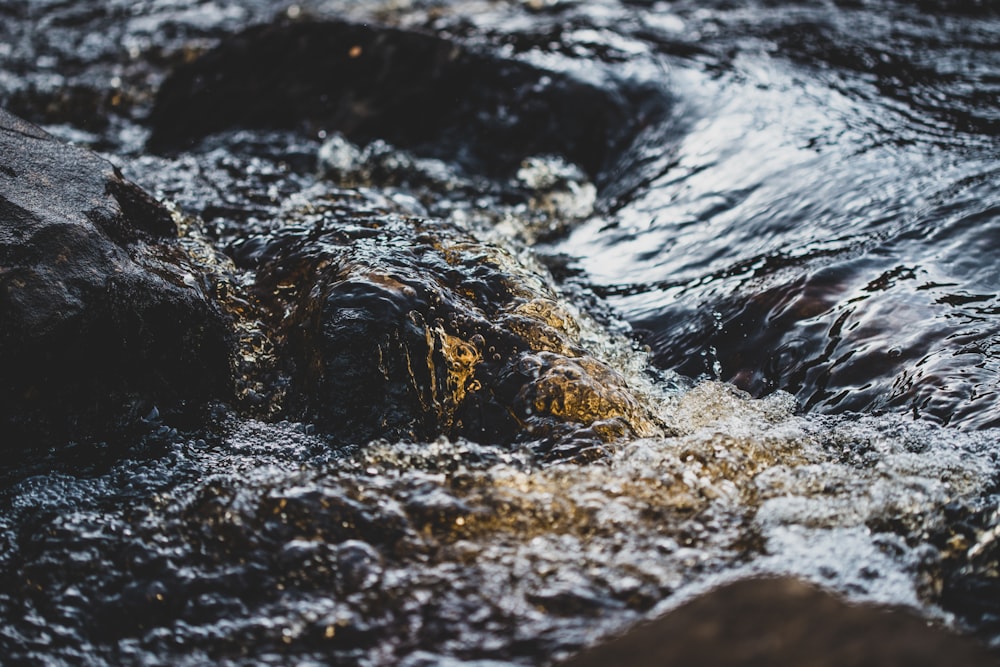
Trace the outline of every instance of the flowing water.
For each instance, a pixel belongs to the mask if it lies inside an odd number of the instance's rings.
[[[147,434],[125,448],[77,445],[40,462],[5,467],[0,502],[0,652],[15,662],[225,664],[548,664],[720,582],[757,573],[793,573],[861,601],[898,603],[1000,647],[1000,215],[1000,15],[990,2],[560,2],[313,2],[281,7],[282,20],[345,18],[427,33],[546,73],[555,82],[583,81],[612,100],[615,127],[583,147],[540,135],[501,150],[461,133],[409,141],[401,135],[364,136],[310,122],[289,128],[227,127],[162,154],[146,150],[153,93],[171,67],[247,25],[276,20],[272,4],[177,1],[67,6],[35,0],[10,5],[3,90],[6,104],[63,138],[93,146],[187,218],[189,243],[213,246],[231,259],[236,282],[252,280],[261,245],[314,223],[301,212],[322,198],[355,215],[393,212],[444,219],[517,258],[577,321],[586,351],[616,369],[655,418],[640,436],[553,451],[527,438],[509,446],[463,437],[336,443],[311,423],[240,416],[220,406],[214,424],[192,433],[150,417]],[[83,64],[57,73],[63,33]],[[106,35],[78,34],[95,13],[115,20]],[[457,108],[493,98],[471,89],[447,102]],[[54,103],[73,90],[72,114]],[[245,333],[252,358],[256,330],[250,322]]]

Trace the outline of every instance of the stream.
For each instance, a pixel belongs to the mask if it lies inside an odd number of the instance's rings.
[[[239,395],[193,427],[150,412],[140,428],[117,440],[72,443],[0,468],[0,652],[14,664],[550,665],[726,581],[765,574],[796,575],[858,602],[900,605],[997,649],[1000,637],[1000,12],[987,0],[768,2],[617,0],[431,0],[267,2],[263,0],[13,0],[0,7],[0,105],[59,138],[97,151],[174,211],[183,241],[204,268],[269,305],[239,311]],[[556,363],[551,415],[596,411],[578,430],[534,421],[541,397],[512,416],[474,418],[461,401],[479,389],[466,366],[447,367],[462,383],[457,395],[366,388],[366,368],[313,371],[280,360],[313,340],[280,330],[282,320],[307,321],[311,282],[329,262],[390,263],[402,283],[417,285],[440,250],[495,265],[528,293],[529,315],[551,325],[534,379]],[[465,263],[477,323],[501,290]],[[324,63],[330,52],[369,69],[335,80]],[[414,423],[391,412],[408,401],[436,418]],[[430,349],[453,355],[456,334],[442,332]],[[588,360],[566,370],[546,355]],[[391,381],[396,368],[380,358],[377,368]],[[365,411],[386,401],[380,423]]]

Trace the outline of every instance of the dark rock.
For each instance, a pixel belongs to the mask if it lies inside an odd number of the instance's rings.
[[[0,110],[0,369],[0,420],[5,448],[107,435],[115,428],[135,421],[156,406],[163,416],[186,414],[208,399],[228,395],[229,360],[226,318],[213,303],[211,289],[177,241],[177,233],[169,211],[123,177],[115,167],[91,151],[58,142],[37,127]]]
[[[800,667],[849,666],[905,667],[949,665],[980,666],[1000,664],[999,660],[977,644],[931,624],[904,609],[849,605],[831,594],[792,578],[749,579],[726,585],[697,598],[662,617],[585,652],[563,663],[564,667],[627,665],[637,667],[668,665]]]
[[[419,154],[453,160],[474,171],[507,177],[526,156],[550,153],[562,155],[594,175],[602,171],[648,121],[649,114],[664,112],[662,97],[638,86],[600,88],[567,75],[475,50],[441,37],[390,28],[378,28],[341,22],[306,22],[254,27],[227,40],[191,64],[178,68],[159,90],[150,121],[153,131],[150,146],[163,152],[181,148],[213,132],[236,127],[303,127],[338,131],[357,143],[379,138]]]

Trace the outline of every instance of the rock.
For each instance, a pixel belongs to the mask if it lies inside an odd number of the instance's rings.
[[[606,168],[654,114],[665,114],[666,100],[639,85],[600,87],[571,76],[476,50],[442,37],[405,30],[332,21],[259,26],[233,36],[193,62],[177,69],[160,87],[150,121],[153,132],[149,145],[156,151],[178,150],[209,134],[228,128],[304,127],[339,132],[361,144],[377,138],[417,153],[454,161],[475,172],[511,178],[525,157],[552,153],[582,166],[592,177]]]
[[[849,605],[832,594],[792,578],[767,578],[738,581],[721,587],[687,603],[659,619],[639,627],[562,663],[563,667],[693,665],[708,667],[763,665],[771,667],[828,666],[914,667],[952,664],[973,667],[999,664],[997,659],[973,641],[956,636],[903,609]]]
[[[235,263],[255,273],[254,296],[269,323],[285,381],[270,379],[265,386],[288,386],[281,399],[286,417],[308,421],[344,441],[361,443],[376,438],[432,439],[442,435],[492,443],[534,440],[554,441],[586,431],[590,444],[626,435],[648,435],[656,430],[649,413],[623,377],[606,362],[593,356],[581,342],[579,318],[565,308],[541,269],[527,265],[509,250],[476,239],[469,231],[440,219],[415,217],[365,204],[359,191],[314,188],[300,210],[289,210],[275,232],[247,239],[235,249]]]
[[[213,304],[212,288],[180,246],[171,213],[142,190],[124,179],[114,166],[91,151],[61,143],[35,126],[0,110],[0,369],[0,419],[3,447],[13,450],[30,444],[47,445],[65,440],[107,436],[119,427],[132,423],[156,406],[161,415],[187,416],[207,399],[227,396],[229,380],[228,327],[224,313]]]

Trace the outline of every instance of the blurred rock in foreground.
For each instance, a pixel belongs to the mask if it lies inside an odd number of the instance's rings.
[[[791,577],[744,580],[728,584],[695,599],[662,617],[564,662],[563,667],[626,665],[636,667],[675,665],[696,665],[707,667],[745,665],[831,667],[854,666],[901,667],[953,665],[973,666],[998,665],[1000,661],[972,642],[949,633],[901,609],[851,606],[828,593]]]

